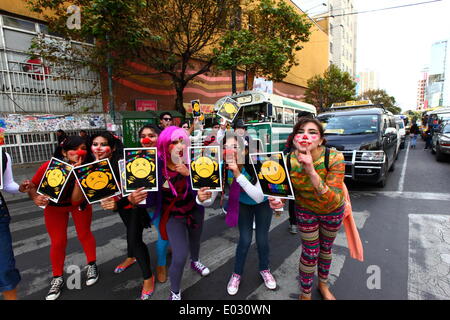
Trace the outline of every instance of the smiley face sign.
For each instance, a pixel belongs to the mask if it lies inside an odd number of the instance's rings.
[[[228,97],[224,101],[217,111],[217,115],[229,122],[233,122],[241,107],[240,106],[238,102]]]
[[[190,163],[190,171],[191,183],[193,190],[198,190],[203,187],[209,187],[213,190],[221,190],[222,183],[221,182],[221,170],[219,169],[220,157],[220,148],[217,146],[209,146],[205,147],[189,147]]]
[[[293,190],[283,153],[281,152],[275,152],[273,153],[258,153],[250,154],[250,158],[253,165],[262,189],[264,195],[269,196],[290,199],[294,199]]]
[[[37,192],[39,194],[48,196],[53,202],[57,203],[59,199],[71,173],[74,167],[60,160],[52,157],[40,183]]]
[[[193,117],[200,117],[201,113],[202,115],[201,110],[200,101],[198,100],[192,100],[191,102]]]
[[[112,170],[109,160],[105,159],[94,162],[78,167],[74,168],[74,172],[78,182],[87,200],[90,204],[101,201],[103,199],[111,197],[120,194],[121,192],[115,176]]]
[[[137,189],[143,187],[145,191],[158,191],[157,176],[157,148],[124,148],[124,161],[125,171],[124,188],[126,192],[132,192]]]

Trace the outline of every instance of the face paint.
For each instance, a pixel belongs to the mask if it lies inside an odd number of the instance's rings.
[[[141,143],[144,144],[150,144],[151,143],[151,139],[147,137],[142,139],[141,138]]]
[[[83,157],[87,155],[87,151],[85,150],[80,149],[78,150],[74,153],[81,157]]]

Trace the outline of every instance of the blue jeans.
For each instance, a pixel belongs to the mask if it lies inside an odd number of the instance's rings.
[[[239,233],[239,242],[236,250],[236,254],[234,272],[239,275],[243,274],[244,267],[248,251],[252,241],[253,231],[253,222],[255,219],[255,227],[256,239],[259,261],[259,271],[265,270],[269,269],[269,230],[272,218],[273,212],[269,205],[268,200],[255,205],[247,205],[240,202],[238,223]]]
[[[157,263],[157,266],[166,266],[166,262],[167,248],[169,244],[169,240],[163,240],[161,237],[160,231],[159,230],[159,226],[161,215],[157,215],[159,216],[154,220],[152,222],[156,229],[158,233],[158,239],[156,242]],[[154,212],[149,212],[149,215],[151,219],[153,218],[154,214]]]
[[[417,138],[417,134],[413,134],[412,136],[411,134],[411,141],[410,146],[415,147],[416,145]]]
[[[10,219],[9,214],[6,214],[0,210],[0,292],[9,291],[14,290],[21,279],[20,272],[16,269],[14,255],[12,247],[12,240],[10,231],[9,226]]]

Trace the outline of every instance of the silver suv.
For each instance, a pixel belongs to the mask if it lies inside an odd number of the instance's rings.
[[[445,122],[439,126],[437,130],[433,134],[432,139],[432,143],[431,152],[436,155],[436,161],[443,161],[446,156],[450,154],[450,122]]]

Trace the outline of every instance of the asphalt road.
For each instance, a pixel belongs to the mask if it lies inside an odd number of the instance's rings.
[[[334,247],[334,256],[330,276],[331,289],[338,299],[358,300],[411,299],[450,299],[450,172],[450,161],[437,162],[429,151],[423,151],[424,143],[420,138],[416,149],[402,149],[394,171],[390,173],[386,187],[382,189],[367,185],[348,183],[356,222],[364,247],[365,261],[360,262],[350,258],[343,229],[339,234]],[[255,244],[250,249],[238,294],[230,298],[226,291],[226,286],[233,269],[237,230],[226,227],[223,216],[218,209],[208,209],[202,240],[200,260],[211,269],[211,274],[203,279],[186,267],[182,284],[182,298],[188,300],[270,300],[296,300],[299,294],[298,279],[298,261],[300,253],[300,235],[291,235],[288,231],[287,213],[273,219],[270,233],[271,255],[271,269],[278,282],[278,288],[272,292],[265,288],[257,270],[258,262]],[[126,255],[125,229],[117,214],[103,211],[96,205],[92,227],[97,241],[97,256],[100,273],[99,282],[90,288],[84,285],[85,272],[82,271],[81,289],[64,289],[60,300],[75,300],[79,299],[134,300],[139,296],[141,288],[141,276],[137,264],[118,276],[112,272]],[[43,222],[42,211],[29,200],[10,200],[9,206],[13,220],[11,226],[17,266],[23,276],[18,288],[20,299],[43,300],[48,290],[51,277],[49,254],[49,240]],[[86,260],[70,221],[66,265],[83,268]],[[156,230],[145,231],[145,240],[149,245],[153,266],[155,266],[155,248]],[[168,283],[158,284],[153,299],[167,300],[169,292]],[[318,292],[313,290],[313,299],[320,299]]]

